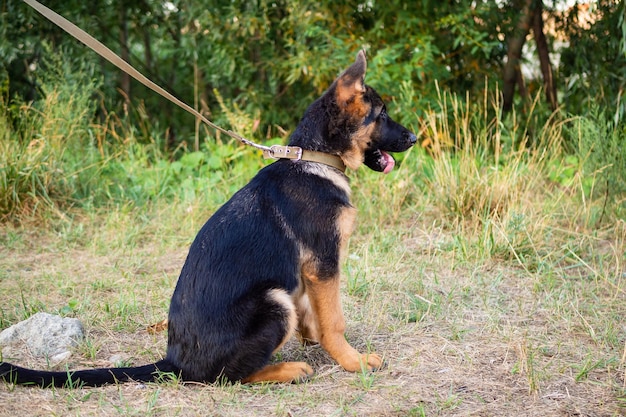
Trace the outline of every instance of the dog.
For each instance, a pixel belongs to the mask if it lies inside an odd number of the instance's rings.
[[[418,141],[414,133],[391,119],[380,96],[364,82],[367,64],[364,51],[360,51],[354,63],[341,73],[324,94],[309,106],[289,140],[289,149],[301,149],[303,154],[294,159],[281,158],[260,170],[253,179],[212,215],[200,230],[190,248],[172,296],[168,317],[168,339],[166,357],[155,363],[138,367],[93,369],[68,372],[30,370],[0,361],[0,377],[9,383],[48,386],[96,386],[127,381],[156,382],[165,373],[173,373],[182,380],[210,383],[220,380],[248,382],[299,382],[311,376],[314,370],[305,362],[287,362],[270,364],[271,357],[298,331],[301,340],[320,344],[339,365],[351,372],[376,370],[382,366],[382,358],[374,353],[361,353],[349,344],[344,335],[346,325],[340,302],[340,263],[355,222],[356,210],[351,204],[349,181],[344,172],[346,166],[354,171],[363,164],[375,171],[389,173],[396,163],[389,153],[406,151]]]

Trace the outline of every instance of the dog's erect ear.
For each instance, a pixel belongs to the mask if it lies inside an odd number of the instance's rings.
[[[365,51],[361,50],[357,55],[355,62],[340,75],[337,80],[337,99],[338,103],[345,103],[354,96],[365,92],[365,85],[364,81],[367,65]]]

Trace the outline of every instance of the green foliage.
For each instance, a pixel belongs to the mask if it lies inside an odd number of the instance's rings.
[[[99,191],[102,199],[108,198],[121,201],[131,200],[136,204],[143,204],[163,198],[178,198],[184,201],[206,200],[216,204],[224,201],[258,171],[264,164],[259,152],[234,142],[222,143],[205,141],[200,151],[185,153],[180,159],[173,161],[167,160],[152,147],[135,143],[128,145],[124,156],[108,164],[103,170],[103,189]],[[227,187],[215,187],[226,183]]]
[[[622,122],[615,126],[606,119],[604,112],[595,107],[589,115],[576,118],[566,131],[569,141],[575,143],[575,150],[577,158],[580,162],[581,185],[586,198],[600,199],[604,202],[596,220],[601,221],[608,210],[610,214],[614,213],[619,217],[623,217],[626,213],[626,152],[626,122]]]
[[[578,25],[579,17],[574,12],[561,22],[570,43],[561,53],[560,76],[563,80],[563,101],[569,113],[578,115],[593,114],[593,106],[600,106],[608,110],[603,115],[616,126],[626,118],[626,102],[623,97],[626,86],[626,25],[625,20],[626,6],[623,2],[612,0],[599,0],[589,9],[594,20]]]
[[[420,161],[417,169],[424,171],[425,182],[417,185],[433,193],[439,210],[454,221],[471,218],[488,231],[494,218],[505,216],[537,186],[540,177],[524,176],[536,169],[546,170],[550,181],[566,188],[581,184],[585,197],[606,198],[608,208],[623,206],[623,127],[610,109],[578,119],[577,125],[546,114],[536,103],[524,114],[503,118],[495,78],[503,52],[500,29],[493,29],[497,21],[509,22],[512,16],[507,4],[479,3],[475,7],[454,3],[436,6],[428,2],[416,9],[396,0],[388,4],[312,3],[293,1],[274,2],[212,1],[188,4],[182,2],[122,4],[97,16],[88,13],[94,6],[82,4],[65,14],[106,41],[106,28],[121,27],[118,13],[127,14],[131,60],[160,83],[190,98],[218,123],[270,143],[284,141],[285,131],[278,125],[293,127],[306,107],[354,57],[356,50],[364,46],[369,49],[368,79],[386,99],[395,118],[423,134],[422,141],[436,158],[432,161],[423,155],[398,155],[399,173],[406,158]],[[141,206],[162,199],[219,205],[265,164],[256,151],[213,135],[205,127],[193,124],[153,93],[133,88],[129,101],[118,107],[113,89],[120,74],[90,57],[76,60],[85,50],[63,34],[45,35],[50,25],[20,3],[7,6],[22,26],[16,28],[4,12],[6,40],[0,41],[0,48],[7,52],[4,63],[4,91],[0,104],[0,217],[11,220],[45,207],[64,214],[72,206],[98,207],[116,204]],[[392,211],[399,214],[415,190],[404,182],[393,186]],[[28,64],[22,73],[36,90],[32,103],[18,98],[29,95],[15,86],[18,60]],[[384,191],[387,186],[377,177],[357,173],[355,182]],[[560,158],[561,138],[564,125],[571,155]],[[609,18],[617,19],[609,3],[601,3]],[[590,34],[580,32],[577,38],[592,42]],[[600,20],[589,30],[602,31]],[[65,4],[50,4],[63,13]],[[35,34],[48,38],[47,43],[33,38]],[[60,50],[64,59],[50,57]],[[28,40],[19,44],[18,34]]]
[[[255,124],[247,128],[257,141],[274,137],[292,128],[308,104],[327,88],[339,71],[350,63],[359,49],[366,47],[370,60],[369,78],[388,101],[396,103],[390,109],[392,116],[405,124],[413,124],[438,102],[436,82],[445,91],[479,97],[484,89],[493,90],[501,76],[507,36],[515,26],[519,12],[515,2],[423,2],[418,5],[405,1],[371,2],[313,2],[300,0],[260,1],[201,0],[192,2],[177,0],[168,2],[119,2],[100,8],[96,2],[50,1],[47,5],[84,28],[156,82],[212,117],[218,124],[227,126],[231,121],[225,108],[236,109],[254,118]],[[18,96],[27,101],[37,98],[41,57],[51,53],[42,46],[48,44],[70,64],[89,63],[92,74],[102,74],[100,93],[105,108],[137,128],[136,139],[143,143],[152,143],[154,134],[164,138],[160,143],[164,150],[191,143],[199,144],[190,116],[148,90],[133,83],[126,85],[122,74],[18,0],[8,0],[1,11],[0,80],[8,81],[10,87],[9,102]],[[564,54],[561,67],[566,104],[570,112],[579,113],[581,102],[600,96],[621,108],[623,55],[616,55],[622,38],[601,35],[623,23],[618,5],[610,0],[602,0],[596,22],[590,30],[563,23],[573,41]],[[139,128],[148,118],[156,131],[148,132]],[[612,87],[603,89],[600,80],[611,80]],[[594,54],[608,51],[607,58],[596,59]]]
[[[233,141],[205,140],[197,152],[180,151],[181,159],[171,160],[163,152],[157,128],[147,121],[140,127],[142,134],[126,120],[122,120],[111,114],[99,125],[91,123],[96,105],[93,94],[98,84],[88,78],[89,68],[73,68],[57,59],[46,63],[38,83],[41,87],[39,99],[31,103],[16,103],[9,107],[5,93],[0,98],[0,218],[17,220],[33,216],[38,217],[50,212],[61,216],[72,206],[104,206],[116,201],[141,205],[160,198],[179,198],[186,202],[202,197],[217,204],[232,194],[264,164],[259,152]],[[219,183],[231,184],[219,193],[207,193]],[[138,143],[137,133],[148,136],[150,143]]]

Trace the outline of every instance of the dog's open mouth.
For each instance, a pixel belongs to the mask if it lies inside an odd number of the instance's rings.
[[[391,155],[386,152],[379,149],[367,151],[366,153],[364,162],[366,166],[373,170],[387,174],[392,171],[395,165],[395,161]]]
[[[393,157],[387,153],[381,150],[381,154],[385,161],[384,164],[385,164],[384,168],[383,173],[386,174],[392,171],[395,165],[395,161]]]

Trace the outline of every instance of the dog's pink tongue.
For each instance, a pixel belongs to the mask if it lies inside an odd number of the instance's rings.
[[[381,151],[381,153],[384,158],[386,162],[386,164],[383,173],[387,174],[392,171],[395,165],[395,160],[388,153]]]

